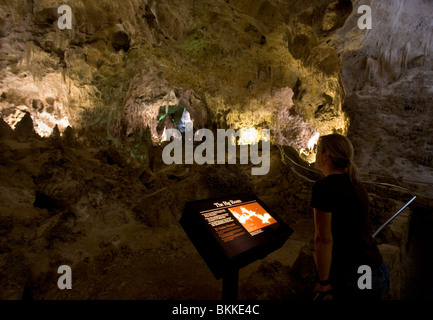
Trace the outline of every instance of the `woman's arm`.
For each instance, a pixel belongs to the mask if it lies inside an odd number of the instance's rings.
[[[316,262],[319,278],[322,281],[328,280],[330,272],[332,257],[332,249],[333,241],[331,229],[331,219],[332,213],[314,209],[315,231],[315,244]],[[329,286],[316,285],[315,291],[323,292],[324,291],[328,291],[332,288]]]

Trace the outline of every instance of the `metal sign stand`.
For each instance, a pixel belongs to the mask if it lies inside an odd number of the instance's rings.
[[[416,196],[415,196],[407,203],[397,212],[387,221],[381,226],[378,229],[372,236],[372,238],[375,238],[378,233],[389,223],[402,211],[414,200],[415,200]]]
[[[262,259],[272,252],[281,248],[287,239],[294,231],[258,198],[253,194],[241,194],[215,198],[190,201],[185,204],[184,210],[179,222],[203,259],[218,281],[222,278],[222,301],[237,301],[238,295],[239,269],[257,260]],[[258,220],[247,227],[244,221],[238,217],[238,211],[243,214],[242,208]]]
[[[225,301],[233,301],[237,300],[238,296],[238,287],[239,273],[239,269],[235,267],[230,267],[224,274],[222,282],[222,300]]]

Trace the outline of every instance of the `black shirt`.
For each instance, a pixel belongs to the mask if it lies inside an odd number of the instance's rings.
[[[377,247],[373,241],[369,228],[369,205],[368,194],[360,182],[356,187],[351,182],[348,174],[332,174],[315,182],[312,189],[311,206],[319,210],[332,213],[331,222],[331,228],[333,239],[331,270],[331,279],[344,274],[357,274],[358,267],[362,265],[368,265],[373,269],[381,264],[383,260],[381,255]]]

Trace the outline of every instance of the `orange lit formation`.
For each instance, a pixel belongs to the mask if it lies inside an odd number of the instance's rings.
[[[266,227],[276,222],[277,221],[257,203],[252,203],[236,207],[228,208],[235,217],[245,228],[248,232],[252,232],[259,229]]]

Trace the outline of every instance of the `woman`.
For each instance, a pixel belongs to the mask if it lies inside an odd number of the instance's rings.
[[[378,299],[382,298],[389,288],[389,272],[377,247],[374,243],[369,228],[368,194],[362,185],[358,176],[357,169],[353,161],[354,153],[352,144],[346,137],[338,134],[324,135],[319,139],[315,166],[326,176],[313,184],[311,203],[314,211],[315,231],[315,242],[316,262],[319,279],[314,291],[321,293],[332,292],[333,299],[369,298]],[[362,277],[361,282],[365,284],[369,281],[363,281],[369,274],[364,271],[358,273],[359,266],[367,266],[371,268],[371,289],[365,289],[364,285],[358,286],[358,280]]]

